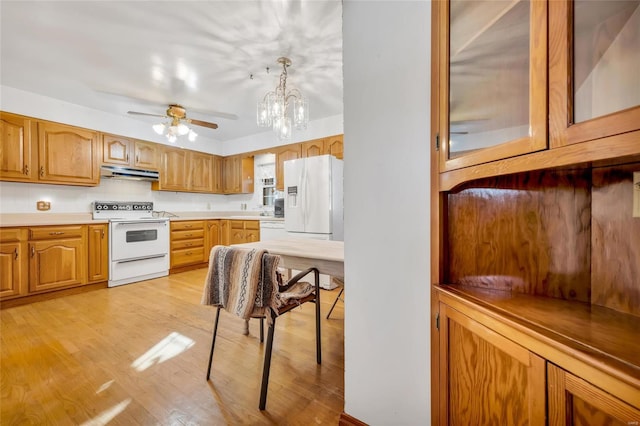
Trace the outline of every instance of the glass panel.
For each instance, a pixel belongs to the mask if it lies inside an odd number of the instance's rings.
[[[529,113],[529,76],[530,6],[529,1],[465,0],[452,0],[450,4],[450,17],[449,122],[449,158],[454,158],[472,151],[528,136],[530,132]]]
[[[574,101],[574,123],[580,122],[636,106],[640,104],[640,0],[609,1],[605,0],[575,0],[574,7],[573,97]]]
[[[129,243],[136,242],[153,241],[157,240],[157,230],[138,230],[134,231],[126,231],[126,242]]]

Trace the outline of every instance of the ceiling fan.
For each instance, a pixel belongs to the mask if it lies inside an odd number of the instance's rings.
[[[187,123],[213,129],[218,129],[218,124],[189,118],[187,116],[186,109],[180,105],[171,103],[166,111],[166,115],[148,113],[133,111],[128,111],[128,114],[167,118],[171,120],[168,126],[178,126]]]

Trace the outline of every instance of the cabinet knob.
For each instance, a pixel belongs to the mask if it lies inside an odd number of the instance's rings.
[[[31,246],[31,257],[33,258],[35,255],[35,247],[33,246]]]
[[[103,228],[101,231],[101,237],[103,240],[105,236],[105,232]]]
[[[18,258],[18,251],[16,247],[14,250],[14,259],[17,260]]]
[[[126,161],[129,162],[129,157],[130,157],[128,153],[126,156]]]
[[[45,172],[44,167],[45,166],[41,166],[40,169],[40,176],[43,177],[44,177]]]
[[[22,172],[26,175],[29,175],[30,169],[29,170],[29,165],[25,165],[24,167],[24,171]]]

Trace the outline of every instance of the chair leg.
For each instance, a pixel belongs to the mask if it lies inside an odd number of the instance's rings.
[[[261,389],[259,408],[260,410],[264,410],[266,406],[267,391],[270,369],[273,341],[275,325],[275,316],[271,313],[272,317],[272,321],[270,326],[268,328],[267,342],[265,350],[265,356],[263,370]]]
[[[316,342],[317,360],[317,364],[321,364],[321,316],[320,295],[319,276],[319,272],[316,268],[314,272],[315,278],[315,297],[316,319]]]
[[[264,341],[264,318],[260,318],[260,342],[263,343]]]
[[[330,316],[337,303],[340,299],[341,295],[343,294],[344,288],[341,288],[341,289],[338,295],[333,303],[331,308],[326,317],[326,319],[329,319]]]
[[[210,375],[212,364],[212,360],[215,344],[217,334],[217,330],[220,312],[221,307],[217,307],[216,315],[214,324],[213,335],[210,353],[206,378],[206,380],[210,380]]]

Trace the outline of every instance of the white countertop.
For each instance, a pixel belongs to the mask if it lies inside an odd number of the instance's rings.
[[[8,214],[0,214],[0,227],[39,226],[74,225],[108,223],[108,219],[102,219],[94,220],[91,213],[12,213]],[[220,219],[243,220],[276,221],[284,221],[284,218],[276,218],[272,216],[261,216],[257,213],[253,214],[233,212],[178,212],[176,217],[170,217],[170,220],[211,220]]]

